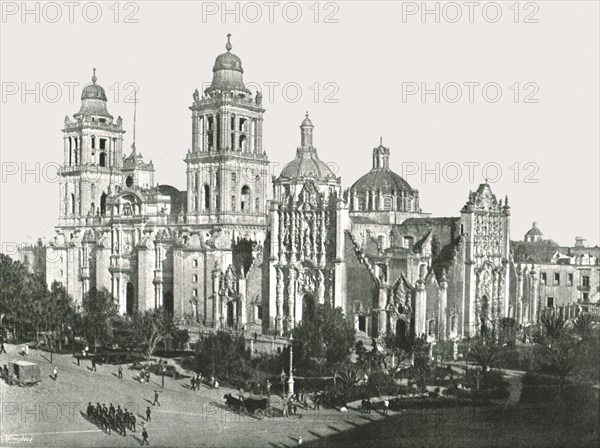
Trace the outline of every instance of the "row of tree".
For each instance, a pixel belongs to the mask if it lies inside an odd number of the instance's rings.
[[[0,254],[0,327],[3,337],[10,335],[12,340],[23,341],[33,339],[44,342],[52,348],[62,350],[64,342],[73,343],[76,338],[91,342],[96,349],[100,345],[110,346],[117,339],[121,347],[141,350],[148,358],[159,344],[175,336],[176,328],[171,315],[163,309],[145,311],[123,317],[119,315],[116,301],[106,289],[99,290],[92,288],[84,295],[81,305],[76,304],[61,282],[53,282],[49,290],[43,278],[28,271],[22,263],[13,260],[4,254]]]

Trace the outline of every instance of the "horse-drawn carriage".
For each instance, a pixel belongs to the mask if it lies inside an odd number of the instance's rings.
[[[270,416],[271,412],[270,403],[270,399],[261,397],[259,398],[252,397],[244,398],[246,397],[236,398],[229,393],[223,397],[227,405],[228,409],[232,409],[237,412],[242,412],[253,415],[259,419],[263,419],[266,415]]]

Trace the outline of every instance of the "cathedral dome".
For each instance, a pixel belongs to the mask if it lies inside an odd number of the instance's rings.
[[[364,175],[355,182],[351,188],[358,194],[366,193],[368,191],[380,191],[384,194],[391,194],[394,192],[398,193],[403,192],[412,194],[413,190],[406,180],[389,169],[375,169]]]
[[[528,236],[539,236],[543,235],[541,231],[537,226],[537,222],[533,222],[532,228],[525,234]]]
[[[92,79],[92,84],[85,86],[82,91],[81,100],[96,100],[107,101],[107,99],[104,88],[98,84],[96,84],[97,78],[95,74],[95,68],[94,73]]]
[[[107,104],[107,98],[103,87],[96,83],[97,79],[95,72],[97,71],[94,67],[92,79],[92,84],[88,85],[83,88],[81,98],[82,102],[80,110],[73,116],[76,118],[82,116],[95,116],[106,117],[112,119],[112,115],[108,112],[106,102]]]
[[[320,181],[326,181],[337,178],[328,165],[319,159],[316,148],[312,144],[313,129],[314,127],[309,117],[307,112],[305,118],[301,124],[301,146],[297,148],[296,158],[286,165],[281,172],[280,179],[284,179],[297,180],[308,177],[316,179]]]
[[[241,59],[236,55],[230,52],[232,48],[230,41],[231,34],[227,34],[228,40],[226,46],[227,52],[219,55],[216,59],[213,68],[213,77],[211,85],[204,91],[208,94],[217,91],[236,91],[243,92],[247,94],[252,94],[245,86],[243,80],[243,71]]]
[[[329,166],[319,159],[316,151],[303,150],[301,147],[297,151],[296,158],[285,166],[281,173],[280,178],[297,179],[307,177],[311,177],[320,180],[327,180],[331,178],[335,178],[335,175]]]
[[[241,60],[238,56],[228,51],[220,55],[216,58],[215,63],[213,67],[213,72],[216,72],[220,70],[234,70],[243,73],[243,70]]]
[[[413,195],[414,191],[407,181],[393,171],[389,169],[389,148],[385,147],[381,144],[373,150],[373,166],[370,172],[364,175],[355,182],[351,188],[356,194],[362,194],[371,191],[380,191],[384,194],[388,194],[404,192]]]

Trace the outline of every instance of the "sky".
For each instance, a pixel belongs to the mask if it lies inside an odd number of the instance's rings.
[[[252,91],[261,90],[265,109],[263,142],[274,176],[293,158],[300,141],[299,126],[307,110],[315,126],[314,142],[321,160],[331,164],[346,189],[371,168],[371,151],[380,141],[391,150],[390,167],[419,191],[422,210],[436,216],[458,216],[470,192],[487,179],[498,199],[508,196],[511,209],[511,239],[520,240],[535,220],[545,236],[563,245],[572,245],[576,236],[584,237],[591,246],[600,242],[599,157],[599,2],[477,2],[471,7],[462,2],[198,2],[77,2],[71,7],[61,2],[39,3],[3,2],[0,35],[0,160],[3,168],[0,195],[0,237],[2,252],[15,243],[52,238],[58,219],[59,186],[56,171],[63,158],[62,126],[65,118],[79,111],[81,90],[90,81],[93,67],[107,94],[110,114],[124,117],[126,155],[132,142],[133,90],[138,89],[136,148],[156,166],[155,181],[185,190],[185,155],[191,144],[191,106],[194,89],[201,91],[210,83],[215,57],[225,51],[226,33],[231,33],[232,51],[242,59],[245,83]]]

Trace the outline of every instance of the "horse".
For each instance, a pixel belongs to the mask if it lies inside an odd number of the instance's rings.
[[[234,397],[229,393],[223,396],[228,408],[229,409],[233,408],[236,412],[238,412],[242,409],[244,409],[244,406],[243,401]]]

